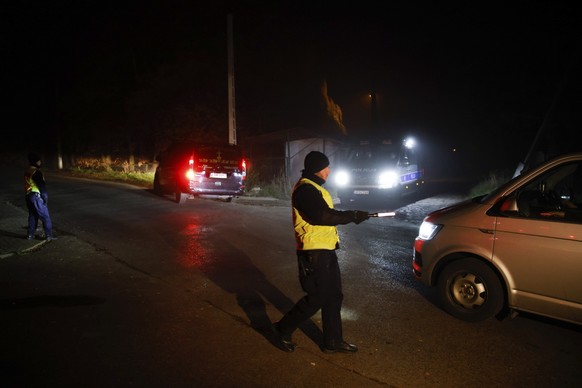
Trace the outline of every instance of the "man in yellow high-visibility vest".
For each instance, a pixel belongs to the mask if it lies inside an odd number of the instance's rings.
[[[32,153],[28,155],[29,165],[24,175],[25,193],[25,199],[29,214],[28,221],[27,239],[31,240],[35,238],[35,233],[38,226],[38,220],[42,222],[45,233],[45,237],[47,241],[51,241],[55,239],[52,228],[52,223],[48,209],[48,196],[44,177],[40,169],[41,159],[35,154]]]
[[[345,341],[342,334],[341,307],[343,299],[340,270],[335,250],[339,248],[339,238],[336,226],[353,222],[358,224],[368,219],[370,215],[365,211],[352,210],[340,211],[334,209],[332,198],[328,191],[322,187],[331,172],[329,160],[325,154],[314,150],[305,157],[302,176],[294,187],[292,198],[292,211],[298,262],[300,283],[306,294],[280,321],[273,324],[279,347],[290,353],[296,348],[290,337],[303,321],[307,320],[320,310],[322,315],[323,343],[323,351],[331,353],[336,352],[356,352],[358,347]]]

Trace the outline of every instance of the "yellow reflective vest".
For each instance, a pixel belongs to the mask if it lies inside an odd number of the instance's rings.
[[[295,235],[297,250],[313,250],[317,249],[332,250],[336,249],[339,239],[337,228],[334,226],[314,225],[310,224],[303,219],[299,211],[293,206],[293,220]],[[294,191],[299,186],[303,184],[310,184],[320,191],[325,201],[330,208],[333,208],[333,201],[331,196],[328,191],[316,183],[306,178],[301,178],[295,186]]]
[[[29,167],[25,173],[24,177],[25,183],[24,181],[25,187],[25,194],[30,194],[28,193],[35,192],[40,193],[40,190],[38,186],[34,181],[32,178],[34,174],[37,170],[37,168],[33,166],[29,166]]]

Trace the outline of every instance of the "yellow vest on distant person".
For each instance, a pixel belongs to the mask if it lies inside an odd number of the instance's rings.
[[[335,226],[312,225],[304,220],[297,209],[293,206],[293,220],[297,250],[313,250],[317,249],[330,250],[334,250],[339,242],[339,237]],[[301,178],[297,183],[294,190],[301,184],[310,184],[320,191],[325,201],[331,209],[333,207],[333,201],[331,196],[328,191],[316,183],[306,178]]]
[[[29,167],[24,176],[25,184],[25,194],[28,194],[32,192],[40,193],[40,190],[37,185],[33,180],[32,177],[37,170],[37,168],[33,166],[29,166]]]

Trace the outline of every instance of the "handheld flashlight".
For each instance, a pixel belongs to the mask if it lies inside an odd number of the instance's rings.
[[[379,212],[377,213],[372,213],[368,215],[371,217],[393,217],[397,214],[394,212]]]

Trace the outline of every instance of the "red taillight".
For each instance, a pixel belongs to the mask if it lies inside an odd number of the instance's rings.
[[[244,159],[242,159],[241,164],[241,171],[243,179],[247,178],[246,177],[246,171],[247,167],[246,162]]]
[[[194,161],[195,159],[193,154],[189,159],[188,164],[189,167],[185,175],[188,180],[193,180],[195,176],[195,165]]]

